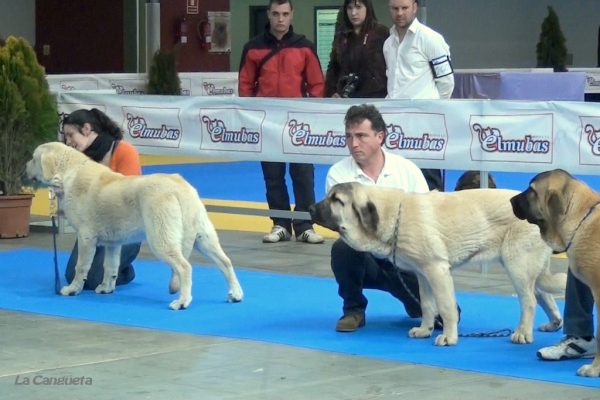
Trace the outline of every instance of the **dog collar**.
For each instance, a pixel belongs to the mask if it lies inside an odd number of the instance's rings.
[[[583,218],[578,225],[573,234],[571,239],[567,245],[564,251],[566,253],[572,244],[574,238],[578,230],[584,221],[588,218],[598,205],[600,205],[600,201],[598,201],[591,207]]]
[[[55,198],[62,199],[64,196],[64,192],[62,188],[63,187],[55,186],[51,186],[50,189],[53,193]]]

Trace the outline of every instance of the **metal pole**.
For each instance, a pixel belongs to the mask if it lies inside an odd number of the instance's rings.
[[[160,0],[146,0],[146,60],[145,71],[149,72],[153,56],[156,51],[160,49]]]
[[[428,24],[427,23],[427,17],[426,0],[417,0],[418,2],[419,21],[424,25]],[[480,188],[488,188],[488,179],[489,175],[488,171],[480,171]],[[482,275],[487,276],[489,269],[489,262],[482,262],[480,266]]]
[[[136,68],[135,73],[140,73],[141,72],[140,67],[140,4],[139,0],[136,0],[136,10],[135,14],[136,20]]]
[[[480,188],[485,189],[489,188],[488,182],[489,176],[489,172],[487,171],[479,171],[480,175]],[[487,275],[489,270],[489,264],[487,261],[483,261],[481,265],[481,271],[482,275]]]

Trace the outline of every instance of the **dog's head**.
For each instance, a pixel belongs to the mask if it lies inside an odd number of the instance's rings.
[[[542,237],[551,248],[556,251],[563,251],[566,246],[565,240],[560,236],[560,228],[565,219],[569,203],[575,194],[572,182],[576,180],[567,172],[560,169],[539,173],[531,180],[528,189],[510,199],[514,215],[521,220],[525,220],[539,227]]]
[[[370,237],[376,234],[379,226],[379,215],[375,204],[370,200],[367,192],[364,186],[359,183],[342,183],[336,185],[331,188],[324,199],[310,207],[309,210],[313,222],[317,224],[337,232],[344,238],[353,243],[360,242],[361,238]]]
[[[73,158],[76,154],[82,157],[87,157],[78,151],[60,142],[50,142],[38,146],[34,151],[31,159],[26,164],[25,172],[21,179],[24,185],[28,186],[37,187],[59,186],[61,179],[61,174],[65,166],[65,160],[69,158],[70,153]]]

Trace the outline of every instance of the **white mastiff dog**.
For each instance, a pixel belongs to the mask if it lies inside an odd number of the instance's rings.
[[[343,240],[356,250],[371,253],[380,258],[388,258],[400,268],[414,271],[418,277],[422,316],[421,326],[410,329],[409,337],[424,338],[431,336],[438,310],[443,320],[443,332],[435,340],[436,345],[456,345],[458,338],[457,326],[458,316],[454,288],[450,270],[474,262],[498,262],[504,266],[514,286],[521,305],[521,319],[510,340],[515,343],[531,343],[533,339],[533,323],[537,297],[550,322],[537,328],[542,331],[556,331],[562,327],[562,318],[552,294],[564,292],[567,274],[551,274],[549,267],[552,251],[543,241],[538,228],[513,216],[510,199],[519,192],[499,189],[478,189],[444,193],[432,192],[422,194],[408,193],[401,190],[362,185],[358,183],[342,183],[333,187],[323,200],[310,207],[310,212],[313,222],[338,232]]]
[[[187,308],[191,304],[192,267],[188,261],[193,248],[207,256],[220,268],[229,286],[228,301],[237,302],[242,300],[243,292],[230,261],[222,249],[215,229],[209,218],[196,190],[179,175],[156,174],[141,176],[127,176],[114,172],[104,165],[94,162],[82,153],[59,142],[42,144],[34,150],[33,158],[27,163],[25,175],[27,180],[56,188],[62,193],[62,207],[65,215],[78,234],[78,256],[75,276],[71,284],[61,289],[61,295],[75,295],[81,292],[93,259],[97,245],[105,246],[104,279],[96,289],[97,294],[114,292],[122,245],[146,239],[155,256],[173,268],[168,290],[173,294],[179,291],[179,298],[170,303],[170,308],[175,310]]]

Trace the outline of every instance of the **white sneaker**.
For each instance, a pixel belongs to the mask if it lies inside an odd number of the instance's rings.
[[[324,238],[316,233],[313,229],[308,229],[298,236],[297,236],[296,240],[300,242],[304,242],[312,244],[317,244],[324,243]]]
[[[274,225],[269,234],[265,235],[263,238],[263,243],[276,243],[280,241],[290,241],[291,235],[289,231],[283,227],[278,225]]]
[[[580,358],[590,358],[594,357],[597,351],[597,341],[594,339],[587,341],[581,338],[568,335],[555,345],[543,348],[537,351],[537,356],[544,360],[553,360],[557,361],[562,360]]]

